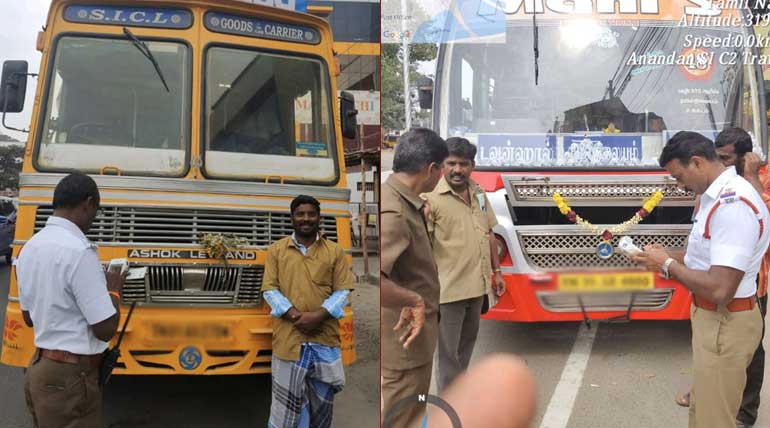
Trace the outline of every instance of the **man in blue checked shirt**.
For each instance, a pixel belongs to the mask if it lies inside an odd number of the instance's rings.
[[[345,381],[340,349],[339,321],[344,315],[344,308],[354,284],[350,266],[341,247],[319,234],[320,216],[320,203],[311,196],[299,195],[291,202],[290,209],[294,233],[276,242],[268,249],[263,280],[264,297],[272,309],[273,323],[272,400],[269,428],[327,428],[332,426],[333,396],[342,389]]]

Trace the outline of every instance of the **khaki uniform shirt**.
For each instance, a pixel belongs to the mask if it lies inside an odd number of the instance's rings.
[[[425,195],[430,207],[430,213],[427,220],[429,234],[433,245],[434,257],[438,270],[441,289],[440,300],[441,304],[479,297],[485,294],[490,295],[490,306],[494,306],[497,299],[492,286],[492,270],[490,248],[490,231],[497,223],[496,217],[483,189],[475,182],[470,180],[468,189],[470,193],[470,204],[466,202],[460,194],[455,193],[444,177],[433,191]]]
[[[324,302],[335,290],[354,289],[354,283],[349,264],[341,247],[335,243],[322,237],[308,248],[307,256],[303,256],[292,240],[290,235],[271,245],[268,250],[263,278],[263,291],[278,290],[290,301],[297,310],[304,312],[319,310]],[[337,319],[331,318],[323,321],[319,335],[307,336],[303,334],[290,322],[282,318],[272,318],[273,332],[273,354],[282,360],[295,361],[299,360],[302,343],[311,342],[326,346],[340,347],[339,324]]]
[[[420,294],[424,298],[426,309],[426,322],[421,332],[406,351],[398,340],[400,333],[392,330],[399,320],[400,308],[381,308],[381,364],[382,368],[392,370],[405,370],[422,366],[431,362],[437,341],[438,325],[439,281],[424,218],[421,209],[424,203],[420,197],[395,177],[390,175],[382,189],[381,202],[381,273],[400,286]]]

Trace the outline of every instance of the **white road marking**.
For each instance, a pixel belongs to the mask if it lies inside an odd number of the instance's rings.
[[[539,428],[566,428],[579,390],[582,384],[584,373],[586,369],[598,328],[598,323],[594,323],[590,330],[585,324],[581,324],[575,342],[547,408]]]

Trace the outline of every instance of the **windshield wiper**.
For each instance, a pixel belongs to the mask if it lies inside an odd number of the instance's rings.
[[[145,43],[137,38],[127,27],[123,27],[123,31],[126,36],[131,40],[133,44],[153,65],[167,92],[171,92],[167,84],[161,69],[157,61],[152,53]]]
[[[709,101],[706,105],[707,107],[710,123],[713,130],[716,131],[718,130],[717,127],[712,107],[710,102],[710,98],[708,94],[706,94],[706,100]]]

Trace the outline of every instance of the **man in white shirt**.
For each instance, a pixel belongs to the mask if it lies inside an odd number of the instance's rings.
[[[94,180],[82,173],[73,173],[62,179],[54,189],[53,204],[54,211],[45,227],[26,243],[19,255],[16,269],[19,286],[21,308],[26,324],[34,329],[34,341],[38,351],[26,374],[25,393],[35,426],[39,428],[56,427],[80,428],[103,427],[102,410],[102,392],[98,380],[99,366],[108,344],[117,331],[119,320],[118,308],[124,277],[114,272],[104,273],[95,246],[85,236],[97,214],[100,202],[99,192]]]
[[[750,183],[738,175],[734,167],[725,167],[717,157],[714,144],[699,133],[682,131],[676,134],[667,142],[658,161],[677,181],[680,186],[701,195],[701,202],[684,252],[667,251],[658,245],[648,246],[635,260],[650,269],[677,280],[693,293],[691,312],[694,382],[691,392],[688,427],[707,428],[737,427],[735,418],[741,403],[742,394],[746,381],[746,369],[762,336],[762,320],[757,303],[757,277],[762,258],[770,243],[770,216],[761,197]]]

